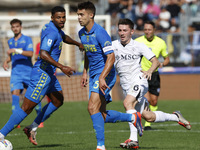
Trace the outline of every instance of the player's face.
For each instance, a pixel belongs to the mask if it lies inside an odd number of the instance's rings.
[[[124,25],[120,24],[118,27],[118,33],[120,38],[121,44],[125,45],[129,43],[131,39],[134,32],[135,31],[128,26],[130,25]]]
[[[66,20],[66,16],[65,12],[56,12],[51,18],[51,19],[57,28],[61,28],[59,29],[63,28]]]
[[[11,29],[15,35],[17,35],[21,33],[22,25],[21,27],[20,23],[14,23],[11,25]]]
[[[83,9],[81,10],[79,9],[77,10],[78,20],[81,26],[86,26],[90,23],[90,19],[94,18],[93,17],[93,15],[90,11]]]
[[[144,30],[145,36],[147,39],[147,40],[151,41],[153,39],[154,35],[154,31],[155,31],[154,27],[150,24],[145,24],[144,26]]]

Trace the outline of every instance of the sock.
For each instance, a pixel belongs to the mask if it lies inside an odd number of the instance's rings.
[[[91,115],[91,118],[93,122],[93,127],[95,131],[96,135],[97,142],[97,146],[101,146],[105,145],[104,129],[104,120],[102,115],[99,111],[99,113],[97,113],[93,115]]]
[[[124,122],[131,122],[132,120],[132,114],[123,113],[113,110],[109,110],[108,109],[106,118],[105,123],[109,123]]]
[[[4,140],[5,136],[1,133],[0,134],[0,141]]]
[[[27,115],[20,107],[19,109],[15,110],[10,117],[8,121],[0,131],[0,133],[1,133],[5,136],[15,128],[18,124],[24,120]]]
[[[129,139],[131,139],[133,141],[138,141],[138,139],[137,128],[132,124],[134,123],[128,122],[130,129],[130,135]],[[127,111],[126,112],[126,113],[131,114],[138,112],[134,109],[132,109]]]
[[[41,112],[39,113],[34,121],[36,123],[39,125],[42,121],[43,122],[50,117],[51,114],[58,109],[58,108],[54,106],[52,102],[51,102],[47,104],[43,107],[43,108]]]
[[[152,111],[156,111],[158,108],[158,106],[155,106],[149,105],[150,110]],[[144,124],[145,128],[147,126],[151,126],[151,123],[146,121],[145,122],[145,126]]]
[[[12,113],[17,109],[21,108],[20,107],[19,100],[20,100],[19,96],[15,95],[12,95]]]
[[[161,111],[154,111],[154,112],[156,115],[156,120],[153,122],[161,122],[170,121],[174,121],[178,122],[179,121],[178,117],[174,114],[165,113]]]
[[[35,108],[37,115],[41,112],[41,102],[39,103],[38,104]]]
[[[97,146],[97,149],[106,150],[104,145],[102,146]]]

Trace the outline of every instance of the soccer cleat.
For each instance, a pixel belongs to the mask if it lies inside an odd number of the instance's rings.
[[[139,147],[139,143],[136,141],[132,141],[131,139],[127,139],[124,143],[120,143],[120,147],[122,148],[131,149],[138,149]]]
[[[144,129],[144,131],[147,131],[152,130],[151,126],[145,126]]]
[[[180,112],[181,111],[177,111],[173,112],[175,115],[177,115],[177,116],[179,120],[179,122],[178,123],[187,129],[190,130],[191,128],[190,122],[189,122],[184,118]]]
[[[42,121],[38,126],[38,128],[43,128],[44,127],[44,123]]]
[[[38,144],[36,140],[36,136],[37,132],[35,131],[30,131],[32,130],[28,127],[25,127],[23,130],[24,132],[27,136],[29,140],[32,144],[37,145]]]
[[[143,129],[141,121],[141,116],[140,112],[137,112],[132,114],[135,115],[135,120],[136,121],[132,122],[135,127],[137,128],[139,136],[142,136],[143,134]]]
[[[95,150],[106,150],[105,146],[104,145],[102,146],[97,146],[97,149]]]
[[[21,128],[21,126],[19,125],[17,125],[16,128]]]

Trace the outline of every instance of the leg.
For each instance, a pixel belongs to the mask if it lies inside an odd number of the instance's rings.
[[[24,128],[24,131],[28,138],[30,142],[34,144],[35,145],[37,145],[36,136],[37,131],[36,133],[36,131],[38,127],[38,125],[42,122],[43,122],[50,117],[51,114],[55,111],[61,106],[63,105],[63,102],[64,100],[62,91],[55,91],[57,92],[53,92],[47,95],[51,98],[52,101],[44,106],[42,110],[37,116],[34,121],[31,125]]]
[[[16,127],[19,123],[25,119],[25,117],[31,113],[33,109],[33,108],[38,104],[31,101],[25,97],[23,102],[22,107],[16,110],[15,111],[10,117],[8,121],[5,125],[0,131],[0,139],[2,139]]]
[[[20,93],[20,89],[16,89],[11,92],[12,94],[12,112],[16,111],[15,110],[20,108],[20,103],[19,105],[20,98],[19,97]]]

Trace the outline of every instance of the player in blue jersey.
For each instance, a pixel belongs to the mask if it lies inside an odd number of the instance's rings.
[[[97,150],[105,150],[104,127],[104,123],[127,122],[132,122],[137,128],[140,136],[142,136],[142,132],[141,117],[140,113],[128,114],[119,112],[112,110],[106,110],[106,104],[112,101],[110,94],[109,95],[110,91],[114,85],[116,80],[116,76],[114,67],[114,63],[115,59],[114,52],[112,48],[111,39],[105,29],[98,24],[94,22],[95,10],[96,8],[92,2],[89,1],[78,4],[77,14],[80,25],[84,27],[79,31],[79,36],[83,45],[85,49],[84,68],[81,83],[83,87],[87,86],[88,82],[87,81],[87,71],[89,67],[89,95],[88,110],[90,115],[93,122],[93,127],[96,133],[97,145]]]
[[[30,76],[32,68],[32,63],[31,58],[33,55],[33,47],[32,40],[30,37],[26,36],[21,33],[22,25],[22,21],[18,19],[14,19],[10,21],[11,29],[15,36],[8,40],[9,50],[7,51],[8,55],[8,58],[4,62],[3,66],[6,71],[8,68],[8,63],[12,61],[12,69],[10,83],[10,88],[12,95],[12,111],[13,113],[16,109],[20,108],[20,103],[19,105],[20,98],[19,96],[22,92],[24,88],[27,88],[30,80]],[[37,112],[37,114],[42,111],[41,110],[41,103],[39,103],[35,108]],[[16,128],[20,128],[19,124]]]
[[[36,135],[36,130],[39,124],[44,121],[55,111],[63,104],[64,99],[62,89],[54,73],[57,67],[65,74],[70,77],[75,71],[75,70],[68,66],[64,66],[58,62],[62,48],[62,44],[63,42],[74,45],[78,46],[80,50],[83,50],[84,48],[82,44],[72,39],[68,36],[61,30],[64,26],[66,19],[65,8],[57,6],[52,9],[51,14],[51,21],[43,27],[41,35],[40,57],[33,67],[31,74],[31,79],[26,92],[25,95],[24,101],[21,107],[14,112],[10,117],[10,118],[3,128],[0,131],[0,140],[4,140],[5,136],[15,128],[20,122],[24,120],[26,116],[30,114],[35,106],[40,102],[45,95],[49,95],[47,96],[51,98],[51,102],[44,106],[41,113],[37,116],[33,123],[29,126],[24,128],[24,131],[31,143],[37,146]]]

